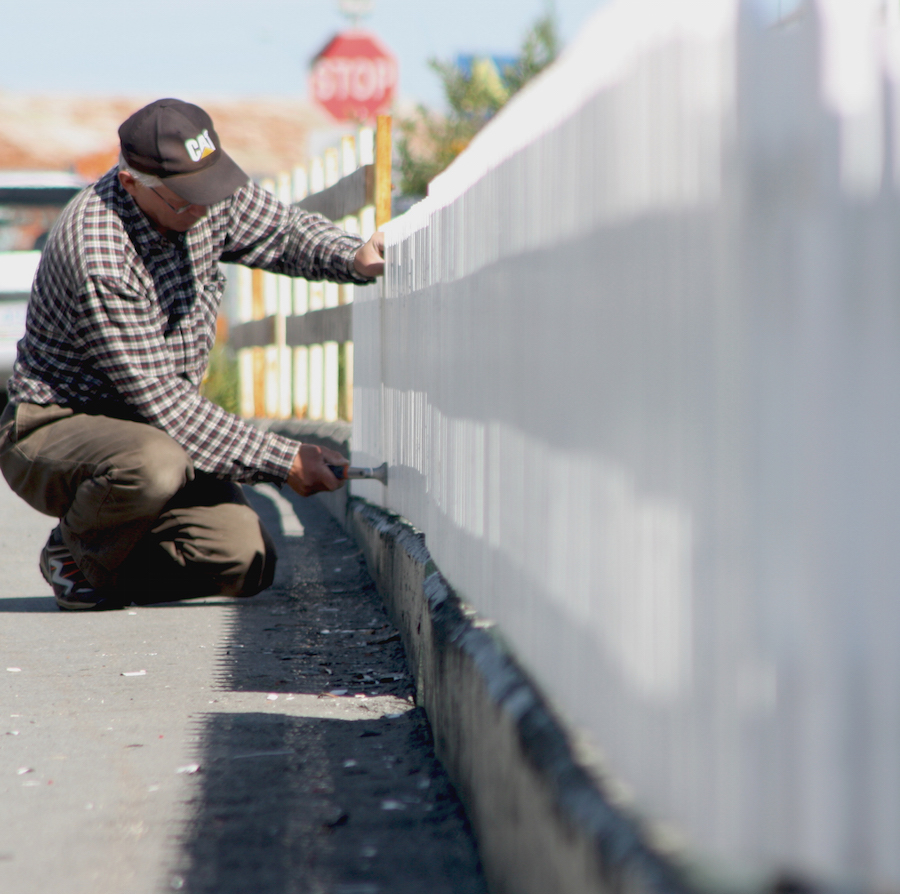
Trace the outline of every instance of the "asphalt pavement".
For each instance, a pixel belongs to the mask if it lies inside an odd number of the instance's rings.
[[[274,587],[249,601],[212,598],[90,614],[59,613],[37,566],[38,554],[54,522],[28,508],[0,482],[0,890],[6,894],[154,894],[177,891],[211,894],[414,894],[480,894],[485,890],[477,850],[459,802],[433,752],[428,726],[415,701],[398,633],[390,624],[355,545],[315,500],[304,500],[263,485],[250,491],[251,501],[275,537],[281,559]]]

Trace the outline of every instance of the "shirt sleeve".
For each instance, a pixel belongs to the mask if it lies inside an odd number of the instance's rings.
[[[346,232],[324,217],[279,202],[273,195],[256,184],[250,183],[237,192],[232,199],[226,241],[222,261],[241,264],[314,281],[325,280],[363,284],[372,282],[371,278],[360,276],[354,269],[355,255],[363,241],[360,237]]]
[[[175,373],[170,353],[165,341],[160,309],[153,296],[128,291],[120,281],[95,277],[88,279],[74,306],[76,339],[95,369],[109,380],[114,390],[140,419],[166,432],[189,453],[196,469],[238,482],[251,483],[262,481],[284,483],[298,447],[295,441],[259,429],[224,410],[199,394],[193,385]]]

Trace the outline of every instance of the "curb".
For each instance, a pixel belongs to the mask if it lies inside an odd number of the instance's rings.
[[[540,693],[493,630],[456,596],[435,566],[425,546],[424,536],[401,518],[351,496],[344,524],[358,543],[394,623],[400,632],[417,688],[417,703],[425,708],[432,728],[436,749],[463,801],[474,829],[491,891],[497,894],[593,894],[597,892],[681,894],[697,888],[687,882],[685,869],[649,843],[645,830],[604,792],[601,783],[577,760],[570,738]]]

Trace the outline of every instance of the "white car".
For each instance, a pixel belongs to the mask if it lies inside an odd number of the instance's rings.
[[[53,224],[69,200],[88,184],[82,177],[66,172],[0,171],[0,391],[4,391],[14,363],[17,343],[24,334],[27,306],[31,285],[40,256],[40,251]]]

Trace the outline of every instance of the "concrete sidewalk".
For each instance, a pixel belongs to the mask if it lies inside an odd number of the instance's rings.
[[[277,540],[282,559],[274,588],[247,602],[216,599],[82,615],[58,612],[37,569],[37,555],[54,521],[31,511],[0,483],[0,889],[6,894],[58,891],[73,894],[157,894],[161,892],[332,892],[336,894],[378,894],[382,892],[484,892],[478,857],[462,809],[433,753],[428,726],[415,702],[398,635],[391,626],[355,546],[316,501],[287,500],[271,487],[256,488],[251,499]]]

